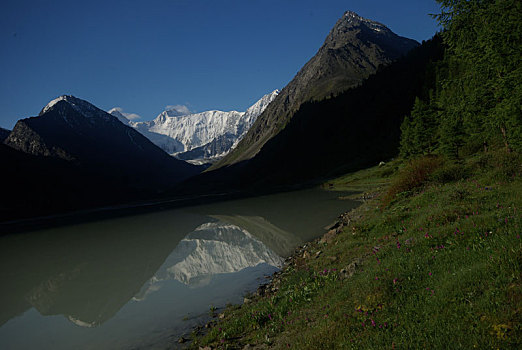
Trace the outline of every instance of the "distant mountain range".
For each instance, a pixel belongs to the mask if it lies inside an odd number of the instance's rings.
[[[380,23],[366,19],[348,10],[337,22],[326,38],[324,43],[315,56],[307,62],[294,78],[281,92],[273,102],[260,116],[236,148],[222,160],[215,165],[213,169],[232,164],[249,159],[256,155],[267,141],[280,132],[289,122],[295,113],[304,102],[328,98],[358,85],[381,67],[389,64],[419,45],[417,41],[398,36],[385,26]]]
[[[280,91],[276,90],[264,96],[244,112],[231,111],[227,112],[215,110],[192,114],[185,114],[176,109],[164,111],[151,121],[135,122],[128,119],[116,108],[110,110],[109,113],[115,116],[121,121],[137,130],[166,152],[180,159],[186,160],[192,163],[199,164],[214,162],[225,156],[231,149],[235,148],[237,144],[247,132],[257,118],[277,96]]]
[[[174,183],[182,180],[199,172],[198,168],[171,157],[141,134],[133,129],[126,126],[113,116],[85,101],[72,96],[62,96],[50,102],[37,117],[28,118],[18,121],[12,131],[4,142],[8,146],[32,155],[60,158],[91,169],[98,169],[100,173],[129,185],[141,187],[157,187]],[[148,179],[149,183],[143,183],[143,179]]]
[[[397,36],[382,24],[363,18],[352,12],[346,12],[338,21],[317,53],[282,91],[275,91],[264,96],[245,112],[210,111],[193,114],[174,109],[163,112],[156,119],[146,122],[130,121],[115,108],[108,113],[88,102],[72,96],[61,96],[44,107],[38,116],[20,120],[11,131],[0,129],[0,160],[9,184],[0,206],[0,218],[23,217],[159,197],[201,194],[231,190],[250,191],[304,183],[391,157],[396,154],[401,120],[411,109],[415,97],[424,91],[427,66],[441,57],[441,44],[437,38],[420,46],[416,41]],[[183,160],[198,164],[218,161],[204,173],[198,174],[205,168],[188,163]]]

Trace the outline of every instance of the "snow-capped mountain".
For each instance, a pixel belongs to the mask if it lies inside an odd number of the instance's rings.
[[[275,98],[280,91],[276,90],[262,97],[262,98],[244,112],[232,111],[227,112],[214,110],[191,114],[184,114],[178,109],[170,109],[161,113],[153,121],[139,122],[130,121],[117,109],[113,108],[108,112],[121,121],[134,128],[168,153],[179,158],[195,163],[209,162],[220,159],[236,146],[239,141],[246,133],[258,117]]]

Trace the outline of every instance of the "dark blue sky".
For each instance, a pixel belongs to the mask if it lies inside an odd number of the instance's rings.
[[[434,0],[262,0],[191,0],[105,1],[3,0],[0,4],[0,126],[11,129],[18,119],[36,115],[51,100],[60,95],[72,94],[105,109],[120,107],[126,112],[140,114],[144,120],[152,119],[168,105],[186,105],[191,111],[217,110],[244,110],[263,95],[275,89],[284,87],[320,47],[329,31],[346,10],[352,10],[365,17],[381,22],[398,34],[421,41],[430,38],[437,30],[436,22],[427,14],[439,12],[439,7]]]

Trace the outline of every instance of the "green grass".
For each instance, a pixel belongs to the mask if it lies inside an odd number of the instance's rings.
[[[395,160],[382,166],[378,166],[358,171],[354,173],[350,173],[329,181],[323,184],[322,187],[326,189],[340,191],[370,192],[379,191],[388,186],[391,182],[401,165],[399,161]],[[353,196],[356,197],[360,197],[359,192]]]
[[[522,201],[521,158],[517,155],[505,156],[499,153],[486,156],[479,156],[459,163],[446,162],[424,182],[407,191],[395,194],[386,206],[378,197],[356,209],[358,220],[351,222],[331,244],[314,243],[309,249],[311,259],[298,258],[293,265],[285,269],[278,292],[245,305],[231,307],[225,312],[226,318],[205,336],[195,340],[193,347],[207,344],[223,348],[237,348],[250,343],[275,348],[312,349],[393,349],[421,348],[454,349],[519,348],[521,344],[522,289],[521,274],[522,252]],[[325,184],[327,188],[344,190],[356,188],[360,190],[385,192],[409,167],[396,162],[378,167],[345,176]],[[356,271],[348,278],[342,269]],[[323,251],[319,258],[312,258],[317,250]],[[444,171],[463,175],[451,176]]]

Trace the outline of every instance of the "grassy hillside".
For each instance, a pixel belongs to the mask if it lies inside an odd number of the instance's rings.
[[[521,345],[522,287],[521,274],[522,252],[522,179],[522,158],[516,154],[489,152],[455,163],[439,157],[425,157],[407,162],[395,162],[344,176],[324,185],[333,190],[355,189],[365,192],[364,198],[370,198],[358,209],[343,216],[341,225],[320,240],[300,248],[266,292],[252,297],[252,302],[225,310],[223,319],[205,336],[197,337],[191,346],[208,346],[223,348],[243,348],[248,343],[263,348],[324,349],[351,348],[355,349],[456,348],[517,348]]]

